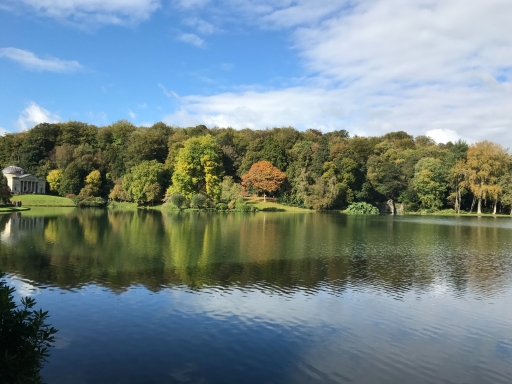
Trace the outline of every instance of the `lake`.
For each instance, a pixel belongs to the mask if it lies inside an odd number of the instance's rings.
[[[0,269],[7,273],[7,282],[17,288],[16,298],[30,294],[50,316],[49,322],[59,330],[51,356],[41,372],[47,383],[488,383],[510,383],[512,379],[512,222],[511,218],[412,216],[349,216],[337,213],[161,213],[157,211],[120,212],[90,209],[37,209],[0,218]]]

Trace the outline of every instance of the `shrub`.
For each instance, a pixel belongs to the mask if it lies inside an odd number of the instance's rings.
[[[49,349],[54,341],[54,334],[58,331],[46,323],[49,313],[32,309],[36,304],[35,300],[28,297],[21,299],[21,308],[17,308],[12,295],[15,289],[6,285],[4,281],[0,281],[0,376],[5,383],[42,383],[39,373],[43,363],[49,355]],[[0,278],[4,275],[0,274]]]
[[[103,207],[107,204],[106,200],[100,197],[90,197],[76,196],[73,200],[77,207]]]
[[[224,203],[218,203],[216,206],[216,210],[223,211],[227,210],[228,209],[228,205]]]
[[[379,214],[379,209],[374,206],[370,204],[363,202],[352,203],[346,210],[346,213],[353,214],[369,214],[374,215]]]
[[[178,193],[175,193],[170,196],[169,200],[176,208],[181,209],[186,206],[186,200],[184,196],[182,194]]]
[[[191,199],[191,207],[199,209],[204,207],[205,206],[207,201],[207,197],[205,195],[201,194],[194,194]]]
[[[71,199],[73,199],[77,196],[74,194],[66,194],[65,197]]]
[[[243,199],[238,199],[235,204],[234,209],[235,207],[235,210],[243,212],[248,212],[255,211],[254,207],[251,206],[244,202]]]

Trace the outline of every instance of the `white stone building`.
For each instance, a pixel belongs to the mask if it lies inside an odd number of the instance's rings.
[[[21,168],[16,166],[8,166],[1,171],[7,179],[7,183],[13,194],[29,194],[27,193],[45,194],[46,186],[46,181],[35,176],[27,173]]]

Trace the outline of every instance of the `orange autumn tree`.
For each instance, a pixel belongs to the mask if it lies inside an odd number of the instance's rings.
[[[242,176],[242,185],[246,193],[250,188],[256,190],[258,194],[263,192],[265,198],[267,193],[272,193],[278,190],[286,178],[286,174],[267,161],[260,161],[252,165],[248,173]]]

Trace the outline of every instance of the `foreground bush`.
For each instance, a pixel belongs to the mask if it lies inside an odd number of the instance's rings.
[[[46,323],[48,312],[32,310],[36,303],[34,299],[28,297],[21,299],[21,309],[16,306],[13,296],[15,289],[6,285],[4,281],[0,281],[0,379],[2,383],[42,383],[39,373],[43,363],[49,355],[49,349],[54,341],[54,334],[58,331]]]
[[[351,214],[368,214],[375,215],[379,214],[379,209],[374,206],[370,204],[363,202],[357,202],[359,203],[354,203],[349,206],[346,210],[345,212]]]

